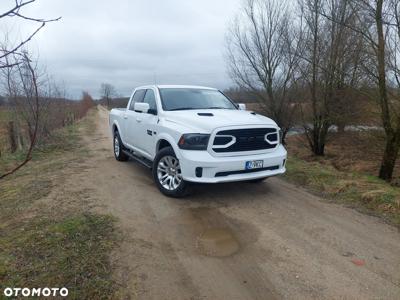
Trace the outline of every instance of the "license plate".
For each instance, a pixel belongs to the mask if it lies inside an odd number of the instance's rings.
[[[247,161],[245,165],[245,169],[247,170],[254,169],[262,168],[263,166],[263,160],[256,160],[254,161]]]

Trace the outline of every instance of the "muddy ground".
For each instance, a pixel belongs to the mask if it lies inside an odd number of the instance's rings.
[[[66,180],[65,186],[78,186],[93,191],[91,195],[101,207],[102,211],[116,216],[124,238],[120,249],[111,255],[115,266],[115,277],[120,287],[119,298],[159,299],[400,299],[400,237],[398,229],[383,223],[380,219],[361,214],[351,209],[329,203],[285,182],[278,178],[271,178],[260,184],[242,183],[196,186],[190,196],[184,199],[169,199],[160,193],[153,182],[150,171],[136,162],[117,162],[113,156],[108,125],[108,111],[99,107],[96,132],[86,138],[90,151],[85,163],[85,171]]]

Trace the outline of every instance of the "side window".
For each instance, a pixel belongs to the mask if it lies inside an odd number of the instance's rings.
[[[144,103],[148,103],[150,108],[149,111],[149,113],[153,113],[154,115],[157,111],[157,108],[155,96],[154,91],[150,89],[147,89],[145,96],[143,100]]]
[[[142,102],[145,94],[146,90],[142,89],[143,90],[137,90],[134,95],[130,104],[129,109],[130,110],[134,111],[134,103],[138,102]]]

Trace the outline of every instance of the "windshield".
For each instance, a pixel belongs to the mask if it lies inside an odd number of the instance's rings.
[[[237,109],[235,105],[226,97],[219,91],[215,90],[202,89],[188,88],[162,88],[159,89],[161,97],[162,106],[165,111],[179,110],[202,109]]]

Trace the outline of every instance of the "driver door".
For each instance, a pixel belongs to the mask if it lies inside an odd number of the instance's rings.
[[[155,93],[153,89],[147,89],[144,98],[142,102],[149,104],[149,109],[148,113],[139,113],[137,118],[141,121],[137,124],[138,128],[138,135],[136,139],[140,140],[140,146],[137,147],[147,155],[150,159],[154,159],[155,153],[156,130],[156,126],[158,119],[158,113],[156,101]]]
[[[142,102],[146,92],[145,88],[140,90],[136,90],[134,94],[130,103],[129,108],[126,112],[124,117],[125,119],[125,126],[124,130],[126,137],[126,142],[129,147],[133,148],[137,148],[138,146],[138,141],[136,137],[139,133],[139,126],[140,124],[137,119],[140,114],[140,113],[134,111],[134,104],[138,102]]]

